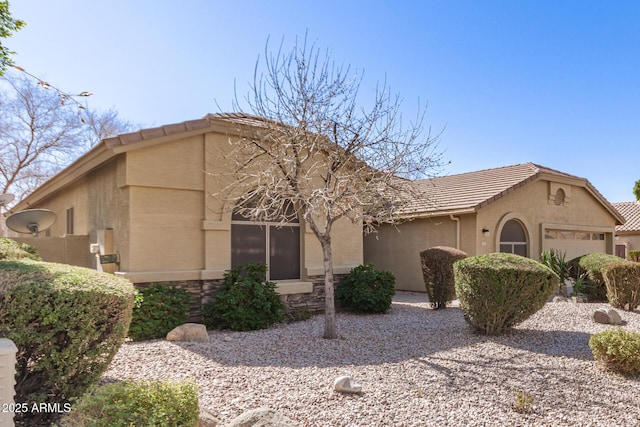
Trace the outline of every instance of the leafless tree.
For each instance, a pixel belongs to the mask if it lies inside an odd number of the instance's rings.
[[[83,110],[84,125],[81,130],[83,136],[82,141],[84,145],[82,148],[85,151],[91,148],[102,140],[109,137],[115,136],[122,133],[128,132],[141,127],[140,125],[135,125],[128,121],[122,119],[119,114],[115,109],[111,108],[105,111],[100,111],[89,109]]]
[[[254,127],[253,133],[232,144],[234,148],[227,158],[234,160],[233,183],[225,189],[227,200],[240,207],[240,213],[252,220],[286,222],[290,220],[287,205],[292,203],[297,217],[303,219],[319,242],[323,252],[325,296],[325,338],[336,338],[332,244],[332,228],[337,221],[347,219],[356,224],[363,224],[366,231],[372,231],[379,222],[397,222],[406,198],[420,196],[407,178],[422,177],[433,174],[441,164],[441,153],[437,148],[438,135],[432,136],[430,131],[423,136],[423,112],[417,113],[415,121],[403,126],[400,110],[400,98],[391,95],[386,84],[377,87],[371,106],[367,110],[359,105],[358,98],[362,76],[351,71],[349,66],[337,66],[332,62],[328,51],[323,53],[305,38],[297,41],[290,52],[283,51],[282,43],[276,53],[270,53],[268,41],[265,50],[264,72],[257,62],[252,86],[244,101],[251,115],[261,118],[260,125]],[[243,111],[241,103],[236,100],[236,109]]]
[[[53,175],[69,164],[96,142],[105,137],[128,130],[131,125],[119,119],[114,111],[110,110],[105,113],[92,111],[78,103],[68,105],[58,91],[48,90],[34,79],[6,74],[0,81],[1,85],[0,98],[0,194],[13,193],[17,202]]]

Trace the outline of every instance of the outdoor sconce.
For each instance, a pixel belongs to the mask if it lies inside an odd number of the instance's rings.
[[[489,237],[490,236],[490,232],[487,228],[483,228],[482,231],[482,232],[485,237]]]

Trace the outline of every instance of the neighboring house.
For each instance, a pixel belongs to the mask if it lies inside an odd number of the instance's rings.
[[[233,212],[233,207],[220,198],[220,189],[229,183],[230,167],[225,155],[240,136],[262,125],[259,118],[238,114],[213,114],[202,119],[142,130],[105,139],[78,160],[48,181],[13,208],[13,212],[34,208],[52,209],[59,219],[46,234],[67,243],[73,237],[86,236],[83,254],[73,253],[71,259],[47,250],[46,246],[54,244],[42,238],[21,239],[44,249],[42,258],[99,268],[121,275],[141,287],[153,282],[177,282],[196,296],[192,312],[197,312],[201,303],[209,299],[219,286],[226,270],[249,261],[259,260],[268,264],[270,279],[277,282],[277,288],[289,305],[307,305],[313,310],[324,307],[323,292],[324,269],[321,246],[301,218],[282,227],[275,224],[253,223]],[[345,219],[335,223],[332,244],[334,272],[342,275],[363,261],[362,227]],[[100,265],[89,251],[89,242],[102,256],[116,254],[119,262]]]
[[[622,215],[626,221],[624,224],[616,226],[615,249],[618,256],[625,258],[629,256],[629,251],[636,250],[640,250],[640,201],[628,202],[613,203],[613,205]]]
[[[424,190],[425,197],[412,202],[399,213],[408,221],[399,225],[382,225],[377,233],[366,236],[364,240],[364,260],[396,274],[398,290],[424,291],[424,285],[418,253],[433,246],[446,246],[458,248],[470,255],[478,255],[493,252],[510,252],[537,259],[542,251],[553,249],[565,251],[567,260],[587,253],[598,252],[613,253],[615,227],[624,223],[624,217],[585,179],[531,163],[423,180],[414,182]]]

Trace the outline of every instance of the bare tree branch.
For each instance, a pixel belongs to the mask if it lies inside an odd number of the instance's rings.
[[[362,73],[351,73],[351,67],[333,64],[328,51],[322,53],[313,42],[309,44],[306,37],[297,41],[290,52],[284,52],[282,42],[275,53],[270,52],[268,41],[265,50],[264,71],[256,64],[252,87],[244,100],[258,125],[242,137],[230,141],[233,147],[227,158],[234,166],[227,181],[232,183],[221,190],[224,198],[245,216],[254,220],[287,222],[283,206],[293,202],[297,216],[305,221],[322,246],[325,270],[326,313],[325,338],[336,338],[333,299],[333,270],[331,250],[331,230],[336,221],[346,218],[370,231],[381,222],[397,222],[407,196],[420,197],[419,190],[409,179],[434,175],[442,164],[441,154],[438,150],[438,135],[423,134],[424,112],[418,111],[416,118],[404,127],[400,111],[401,99],[391,95],[386,81],[377,87],[372,104],[367,108],[361,106],[358,99]],[[234,106],[241,111],[245,110],[237,100]]]
[[[100,114],[83,107],[83,114],[81,118],[76,110],[67,108],[57,91],[49,91],[29,77],[16,77],[8,72],[0,81],[0,193],[13,193],[16,197],[16,202],[22,199],[54,174],[61,170],[103,138],[128,130],[131,125],[119,119],[116,112],[112,110]]]

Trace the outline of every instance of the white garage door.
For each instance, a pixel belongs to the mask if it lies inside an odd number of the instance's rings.
[[[605,233],[592,232],[577,230],[567,230],[545,229],[545,233],[543,246],[543,250],[556,249],[566,253],[565,259],[569,260],[585,254],[597,252],[606,252]]]

